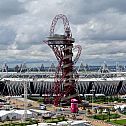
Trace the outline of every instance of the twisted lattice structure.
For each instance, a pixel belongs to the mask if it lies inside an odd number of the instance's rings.
[[[72,34],[70,29],[69,22],[66,16],[62,14],[58,14],[60,15],[56,15],[52,22],[50,30],[50,36],[49,36],[47,41],[46,42],[53,51],[58,61],[58,65],[57,70],[55,74],[54,84],[53,91],[56,96],[54,102],[54,104],[57,106],[59,104],[60,100],[62,100],[69,97],[70,98],[71,98],[78,94],[77,93],[76,87],[78,76],[77,72],[75,72],[74,67],[75,64],[78,60],[81,53],[81,46],[78,45],[74,47],[73,44],[75,40],[72,38]],[[60,19],[62,19],[64,27],[64,35],[54,34],[55,27],[57,22]],[[78,49],[78,52],[75,58],[73,60],[73,51],[74,49]]]

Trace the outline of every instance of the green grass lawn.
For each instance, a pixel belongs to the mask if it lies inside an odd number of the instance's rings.
[[[93,115],[92,118],[100,120],[104,120],[111,119],[119,118],[121,116],[117,114],[110,114],[110,116],[107,114],[100,114],[98,115]]]
[[[111,120],[112,123],[122,125],[126,125],[126,119],[121,119],[123,120]]]
[[[68,120],[63,117],[57,117],[59,118],[46,119],[45,122],[48,123],[55,123],[63,121],[67,121]]]
[[[27,121],[23,123],[24,122],[18,121],[6,121],[2,123],[3,122],[0,122],[0,126],[25,126],[35,124],[39,123],[37,122],[39,121],[35,120],[28,119]]]

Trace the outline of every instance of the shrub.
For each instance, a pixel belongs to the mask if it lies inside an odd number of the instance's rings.
[[[43,101],[43,99],[38,99],[37,101],[40,103],[44,102]]]

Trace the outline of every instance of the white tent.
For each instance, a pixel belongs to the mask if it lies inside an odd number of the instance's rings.
[[[1,110],[0,113],[0,120],[2,121],[7,120],[11,120],[16,118],[17,117],[17,113],[14,113],[14,110],[9,111],[3,110]]]
[[[54,114],[50,111],[44,110],[31,109],[30,110],[31,112],[41,114],[43,116],[50,117]]]
[[[14,120],[18,119],[22,119],[24,115],[24,110],[9,110],[11,111],[4,110],[0,110],[0,119],[1,121],[8,120],[16,119]],[[28,109],[27,111],[27,118],[29,118],[33,117],[32,111],[31,113]]]
[[[126,110],[126,104],[122,104],[124,105],[118,105],[114,106],[115,109],[119,109],[120,108],[122,112],[125,108]]]
[[[17,118],[18,119],[22,119],[24,115],[25,111],[26,110],[15,110],[14,113],[16,113],[18,115]],[[33,113],[31,111],[27,110],[26,113],[27,113],[26,117],[29,118],[33,117]]]

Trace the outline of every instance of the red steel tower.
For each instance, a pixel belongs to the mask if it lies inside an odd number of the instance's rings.
[[[70,29],[69,22],[66,16],[62,14],[58,14],[60,15],[56,15],[52,22],[50,30],[50,36],[49,36],[47,41],[46,42],[51,48],[53,51],[57,59],[59,64],[58,65],[57,70],[55,74],[55,79],[54,83],[53,92],[56,96],[54,101],[54,105],[58,105],[60,101],[61,100],[65,99],[65,97],[69,99],[70,98],[75,97],[77,93],[76,87],[77,78],[76,73],[73,66],[77,61],[79,57],[81,52],[81,48],[79,45],[74,47],[73,44],[76,41],[74,40],[76,39],[72,38],[72,34]],[[54,34],[55,25],[59,19],[62,19],[64,26],[64,35]],[[73,59],[73,49],[76,48],[78,49],[78,52],[74,60]]]

